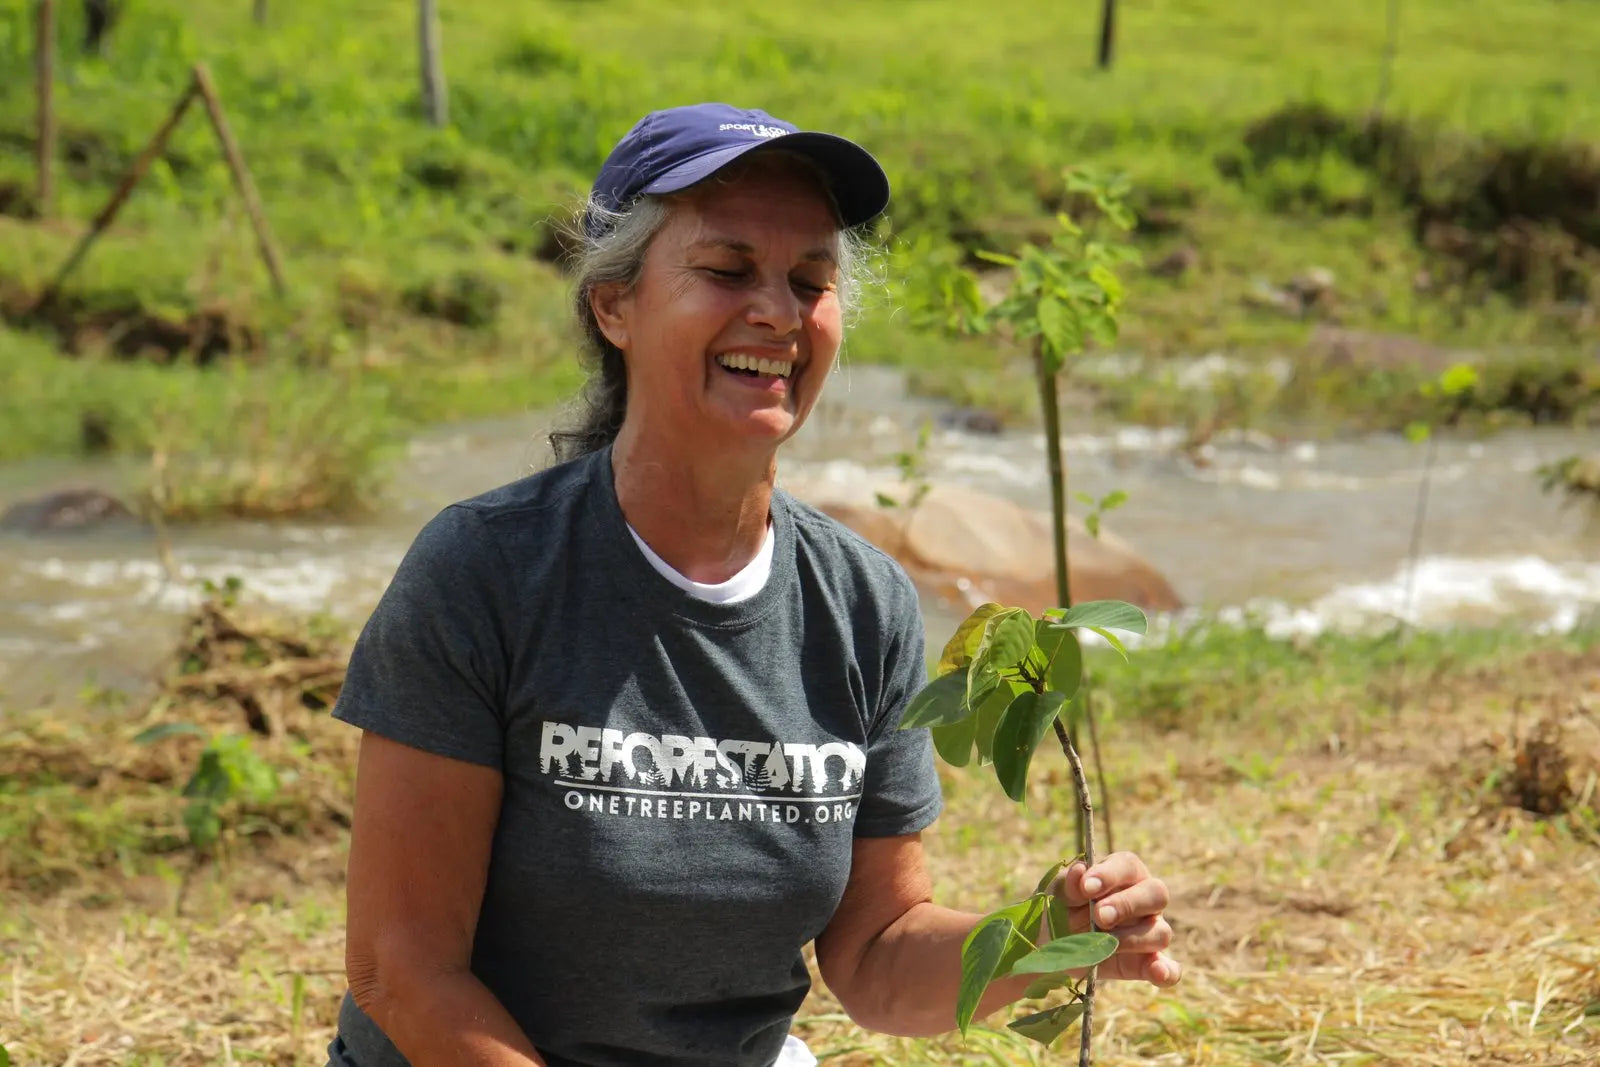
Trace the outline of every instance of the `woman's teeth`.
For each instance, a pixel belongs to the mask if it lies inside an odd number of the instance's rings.
[[[786,378],[790,377],[793,367],[792,363],[737,354],[716,356],[718,364],[727,369]]]

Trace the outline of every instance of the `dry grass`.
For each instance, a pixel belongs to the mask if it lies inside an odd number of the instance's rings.
[[[1099,1064],[1587,1064],[1600,1062],[1600,842],[1593,774],[1600,769],[1600,650],[1554,650],[1436,677],[1392,719],[1309,697],[1293,722],[1259,720],[1246,709],[1235,723],[1165,733],[1127,715],[1109,730],[1120,845],[1138,850],[1171,884],[1185,983],[1170,993],[1115,987],[1103,994]],[[349,730],[310,713],[258,741],[261,754],[298,774],[272,803],[233,812],[231,847],[199,860],[184,850],[172,775],[150,774],[153,753],[129,744],[139,722],[26,719],[0,736],[0,826],[8,837],[0,872],[0,1037],[18,1064],[321,1062],[341,992],[343,831],[340,804],[348,802]],[[949,811],[928,839],[942,901],[985,908],[1024,890],[1067,837],[1064,777],[1050,763],[1031,805],[1062,817],[1022,820],[991,785],[964,774],[948,778]],[[819,986],[796,1027],[830,1066],[1067,1062],[998,1030],[926,1042],[884,1038],[857,1030]],[[1518,807],[1528,790],[1560,799],[1561,813],[1537,816]],[[107,841],[106,811],[146,829]],[[183,716],[241,717],[227,698],[209,712],[191,703]]]

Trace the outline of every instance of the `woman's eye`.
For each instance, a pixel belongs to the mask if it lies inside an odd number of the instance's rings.
[[[708,273],[717,278],[729,280],[736,280],[742,278],[745,272],[739,269],[728,269],[710,268],[706,268]]]
[[[793,284],[798,288],[804,291],[815,294],[821,294],[828,291],[830,287],[828,283],[819,283],[803,278],[794,279]]]

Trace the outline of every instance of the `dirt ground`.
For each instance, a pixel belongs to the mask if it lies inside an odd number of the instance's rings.
[[[1245,688],[1236,720],[1172,731],[1126,715],[1105,729],[1118,847],[1136,850],[1170,883],[1183,984],[1166,993],[1121,986],[1101,991],[1097,1064],[1600,1064],[1600,651],[1552,651],[1426,678],[1393,713],[1309,696],[1293,721],[1255,717]],[[328,680],[309,668],[326,650],[279,648],[266,666],[235,643],[190,671],[203,679],[154,706],[81,717],[17,716],[0,731],[0,892],[0,1039],[16,1064],[321,1064],[342,989],[343,870],[354,738],[303,693]],[[1023,815],[974,769],[946,774],[948,811],[926,838],[940,902],[986,911],[1024,893],[1070,837],[1065,770],[1048,761]],[[177,790],[199,751],[199,737],[136,745],[130,738],[153,721],[240,722],[240,690],[257,694],[255,749],[280,769],[277,796],[228,809],[223,836],[207,857],[185,847]],[[968,1037],[913,1041],[870,1035],[851,1024],[819,984],[795,1028],[830,1066],[1075,1062],[1075,1031],[1048,1053],[1005,1031],[1003,1013]]]

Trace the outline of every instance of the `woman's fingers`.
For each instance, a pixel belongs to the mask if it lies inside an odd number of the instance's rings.
[[[1150,878],[1149,871],[1136,854],[1125,852],[1110,854],[1089,870],[1081,861],[1073,863],[1056,880],[1057,892],[1061,894],[1069,906],[1077,907],[1134,885]]]
[[[1146,879],[1126,889],[1099,898],[1093,906],[1097,928],[1116,931],[1122,925],[1162,913],[1169,904],[1169,894],[1164,882],[1155,878]]]
[[[1158,953],[1170,947],[1173,939],[1173,932],[1166,920],[1157,916],[1151,916],[1112,930],[1119,942],[1118,953],[1132,955]]]
[[[1163,953],[1116,955],[1099,965],[1096,972],[1098,978],[1109,980],[1143,981],[1162,988],[1173,986],[1180,981],[1182,970],[1178,963]]]

